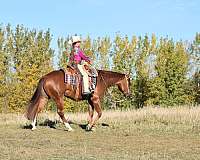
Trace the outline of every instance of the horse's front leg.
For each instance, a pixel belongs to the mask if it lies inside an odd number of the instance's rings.
[[[89,99],[88,103],[89,101],[88,112],[89,112],[88,119],[88,125],[86,126],[86,130],[89,130],[87,131],[91,130],[92,126],[93,118],[94,112],[94,108],[93,104]]]
[[[102,111],[100,101],[98,96],[93,96],[91,99],[91,106],[93,106],[94,107],[93,111],[93,113],[95,108],[96,113],[97,111],[97,115],[94,119],[92,118],[91,117],[91,121],[86,128],[86,130],[92,130],[96,123],[100,118],[102,115]],[[92,112],[92,116],[93,118],[93,114]]]

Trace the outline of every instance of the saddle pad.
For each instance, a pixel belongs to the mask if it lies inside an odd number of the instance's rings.
[[[65,74],[65,83],[72,85],[77,85],[77,76],[75,75],[71,75]]]

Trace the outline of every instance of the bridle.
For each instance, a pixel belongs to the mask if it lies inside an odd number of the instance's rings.
[[[107,83],[106,82],[103,76],[101,75],[100,75],[103,81],[105,87],[107,87]],[[107,91],[110,97],[112,97],[112,92],[108,87],[107,90]],[[116,103],[124,102],[126,100],[123,99],[121,100],[115,100]],[[129,81],[127,76],[125,73],[125,77],[129,85]],[[128,86],[129,91],[130,93],[130,89]]]

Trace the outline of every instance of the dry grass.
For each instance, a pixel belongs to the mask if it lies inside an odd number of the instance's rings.
[[[103,111],[103,115],[99,122],[107,121],[112,122],[131,121],[135,123],[140,122],[147,121],[145,122],[155,123],[160,122],[173,124],[174,123],[197,125],[200,124],[200,107],[186,107],[164,108],[158,108],[146,107],[146,108],[135,110],[130,110],[126,111],[116,110]],[[22,114],[0,114],[0,125],[4,125],[19,124],[24,125],[28,123],[28,122],[24,115]],[[87,120],[87,113],[65,113],[67,118],[68,117],[73,121],[79,122]],[[57,113],[45,112],[41,113],[40,113],[38,117],[39,121],[41,121],[46,119],[53,120],[51,121],[59,120],[59,117]]]
[[[142,160],[151,159],[191,159],[199,159],[200,155],[200,107],[180,107],[178,108],[146,108],[138,110],[122,111],[104,111],[102,117],[97,126],[96,132],[85,132],[85,130],[80,127],[84,125],[76,125],[78,124],[86,124],[87,114],[85,113],[68,114],[71,120],[76,123],[71,126],[76,130],[72,133],[66,132],[63,125],[59,123],[55,124],[55,129],[47,127],[43,122],[47,119],[54,121],[59,119],[56,113],[43,113],[38,117],[40,125],[36,131],[32,131],[23,127],[30,123],[25,119],[23,115],[17,114],[0,115],[0,159],[50,159],[54,160],[67,159],[138,159]]]

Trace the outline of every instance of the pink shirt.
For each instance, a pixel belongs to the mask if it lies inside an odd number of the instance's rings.
[[[90,58],[86,56],[83,51],[79,48],[75,48],[75,50],[73,60],[74,61],[77,63],[79,63],[83,60],[88,61],[89,59]]]

